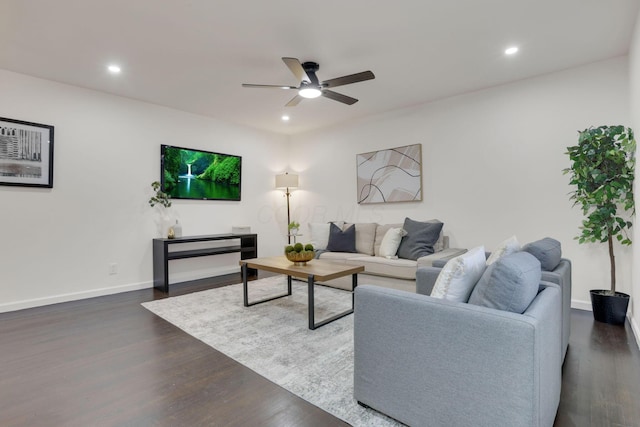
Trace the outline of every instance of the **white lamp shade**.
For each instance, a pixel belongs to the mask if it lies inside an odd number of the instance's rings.
[[[298,186],[298,175],[292,174],[286,174],[276,175],[276,189],[297,188]]]

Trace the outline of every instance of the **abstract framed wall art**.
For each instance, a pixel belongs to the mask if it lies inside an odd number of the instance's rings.
[[[53,188],[53,170],[54,126],[4,118],[0,118],[0,185]]]
[[[357,154],[357,200],[359,204],[384,203],[418,201],[422,201],[421,144],[415,144],[400,147],[359,154]]]

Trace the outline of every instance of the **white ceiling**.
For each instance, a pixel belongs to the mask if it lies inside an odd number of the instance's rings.
[[[271,0],[0,0],[0,68],[136,99],[283,134],[295,134],[459,94],[627,54],[640,0],[402,0],[377,2],[362,0],[326,0],[318,2]],[[298,85],[296,80],[280,58],[287,56],[320,63],[320,81],[368,70],[375,72],[376,79],[334,89],[361,100],[351,107],[325,98],[305,100],[296,107],[283,107],[294,95],[293,91],[241,88],[241,83]],[[124,71],[117,77],[105,71],[109,63],[119,63]],[[518,44],[521,52],[509,58],[503,54],[504,48]],[[279,117],[286,112],[292,118],[284,124]]]

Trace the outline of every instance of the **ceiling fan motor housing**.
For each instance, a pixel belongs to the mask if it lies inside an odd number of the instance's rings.
[[[319,64],[314,62],[305,62],[301,64],[308,77],[311,79],[311,83],[312,83],[319,86],[319,81],[315,73],[319,70]]]

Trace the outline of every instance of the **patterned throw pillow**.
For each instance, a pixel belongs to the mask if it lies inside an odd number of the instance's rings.
[[[487,258],[486,265],[488,266],[494,263],[501,258],[505,256],[520,251],[520,245],[515,235],[511,237],[502,242],[496,250],[492,252],[488,259]]]
[[[432,297],[440,298],[452,301],[463,302],[467,302],[476,284],[484,272],[486,267],[485,250],[484,245],[470,250],[464,254],[454,258],[448,261],[439,274],[431,293]]]

